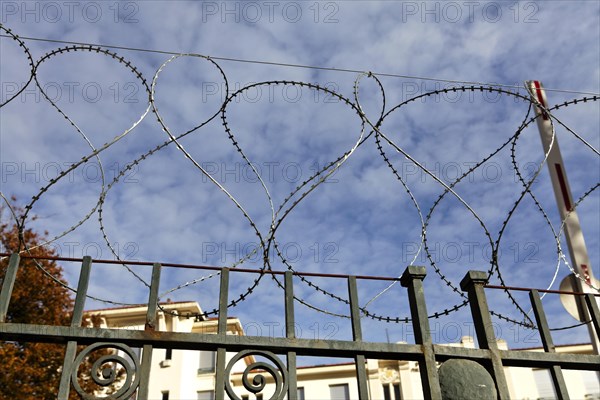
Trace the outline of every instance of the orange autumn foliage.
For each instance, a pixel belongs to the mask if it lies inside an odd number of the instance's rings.
[[[44,343],[30,343],[0,342],[0,359],[3,365],[0,375],[0,400],[26,399],[56,399],[64,353],[64,346]],[[69,325],[73,304],[73,300],[68,289],[55,282],[38,267],[32,259],[21,259],[7,314],[6,322],[13,323],[51,325]],[[23,245],[19,243],[18,227],[2,213],[2,223],[0,223],[0,241],[3,253],[17,252],[23,249]],[[32,248],[43,241],[43,236],[27,228],[23,233],[23,242]],[[62,268],[53,261],[38,260],[41,266],[58,279],[62,279]],[[55,256],[51,249],[40,247],[31,251],[32,255],[45,256]],[[3,281],[8,264],[8,258],[4,258],[0,263],[0,281]]]
[[[70,324],[74,301],[70,290],[56,282],[52,277],[64,283],[63,270],[55,261],[26,258],[21,258],[7,314],[6,323],[13,323],[58,326],[66,326]],[[0,359],[2,363],[0,374],[0,400],[53,400],[57,398],[66,345],[46,343],[0,341]],[[34,247],[44,242],[44,236],[30,229],[25,229],[22,233],[22,239],[19,239],[19,229],[5,207],[0,207],[0,252],[9,253],[22,251],[25,244],[32,249],[29,254],[42,257],[51,257],[56,255],[53,250],[46,247]],[[99,388],[90,380],[91,365],[98,357],[110,353],[109,349],[94,354],[93,359],[86,359],[80,369],[84,371],[84,375],[78,381],[87,393],[92,393]],[[4,279],[8,265],[8,256],[0,261],[0,288]],[[97,328],[101,322],[97,316],[90,316],[89,322]],[[80,399],[79,395],[71,388],[69,398],[73,400]],[[17,216],[22,215],[23,209],[15,209]],[[79,352],[86,346],[78,346]],[[118,376],[122,376],[122,371],[118,371]],[[36,263],[45,269],[45,273]]]

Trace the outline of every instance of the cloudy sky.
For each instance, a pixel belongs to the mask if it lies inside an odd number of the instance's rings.
[[[495,92],[429,92],[461,86],[463,81],[502,84],[504,90],[528,96],[522,86],[525,80],[539,79],[548,90],[548,102],[552,105],[600,93],[600,6],[596,1],[450,2],[341,1],[263,2],[12,2],[1,2],[1,25],[22,37],[104,45],[108,53],[85,50],[56,52],[67,44],[23,39],[37,68],[36,79],[26,86],[31,75],[27,55],[14,39],[1,37],[1,103],[12,100],[0,109],[1,192],[24,206],[48,186],[31,207],[38,219],[25,226],[48,232],[49,244],[61,256],[209,265],[240,267],[396,277],[411,263],[427,266],[426,292],[430,314],[459,306],[464,299],[452,289],[469,269],[489,270],[492,248],[499,242],[499,268],[505,285],[556,289],[570,269],[558,256],[553,234],[561,225],[545,164],[531,188],[549,220],[524,191],[512,161],[526,179],[532,179],[545,158],[535,121],[524,128],[514,142],[509,139],[534,115],[527,102],[517,96]],[[589,101],[557,109],[553,114],[573,132],[557,124],[556,128],[574,199],[578,199],[599,181],[599,103]],[[350,338],[347,319],[322,313],[348,314],[347,306],[298,280],[294,290],[307,305],[296,304],[301,337]],[[270,277],[263,277],[249,298],[230,313],[240,317],[249,334],[282,335],[284,294]],[[89,294],[114,302],[137,303],[147,299],[148,267],[97,265]],[[218,278],[200,270],[167,268],[160,282],[164,300],[198,300],[206,311],[217,307]],[[395,318],[408,316],[405,292],[396,285],[377,297],[387,283],[359,281],[360,300],[374,313]],[[600,197],[595,190],[577,208],[596,277],[600,263]],[[466,307],[431,322],[435,342],[449,342],[474,333]],[[364,319],[365,334],[370,340],[413,341],[412,328],[406,324],[385,324]],[[530,347],[539,344],[537,333],[496,318],[499,336],[513,347]],[[491,307],[506,317],[522,322],[524,318],[504,292],[488,290]],[[563,309],[556,295],[543,299],[553,328],[577,323]],[[244,294],[258,275],[236,273],[232,275],[231,298]],[[344,281],[318,278],[311,282],[336,296],[347,298]],[[588,341],[586,328],[555,332],[558,343]],[[495,153],[446,194],[440,181],[450,185],[491,154]],[[71,285],[77,281],[77,265],[65,263],[65,274]],[[269,265],[263,261],[261,242],[269,243]],[[515,300],[528,312],[527,296],[515,293]],[[106,303],[89,301],[88,308],[106,308]],[[426,253],[422,241],[422,221],[426,221]],[[196,279],[202,281],[179,290],[168,291]],[[373,72],[378,79],[350,71]],[[431,93],[405,105],[406,99]],[[90,160],[69,170],[85,156]],[[371,133],[379,121],[379,137]],[[330,68],[299,68],[290,64]],[[496,271],[491,282],[501,283]]]

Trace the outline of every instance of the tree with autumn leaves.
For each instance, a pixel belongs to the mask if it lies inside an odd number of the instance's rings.
[[[40,325],[65,326],[70,324],[74,301],[70,290],[55,280],[65,283],[63,279],[63,269],[55,261],[46,259],[33,259],[28,257],[21,259],[6,318],[6,323],[36,324]],[[66,346],[46,343],[0,341],[0,360],[2,360],[2,371],[0,375],[0,400],[30,399],[41,400],[56,399],[60,380]],[[20,235],[17,223],[7,215],[6,207],[0,207],[0,248],[3,253],[17,253],[25,248],[32,249],[26,254],[45,258],[56,256],[55,252],[47,247],[41,246],[47,233],[40,234],[30,229],[24,229]],[[94,390],[93,383],[88,374],[80,379],[80,384],[84,390]],[[8,265],[8,257],[3,257],[0,261],[0,286],[4,279]],[[87,359],[84,366],[90,373],[93,360]],[[81,397],[72,389],[69,397],[74,400]],[[23,209],[12,209],[18,218],[23,214]],[[99,322],[97,318],[92,318],[92,322],[97,326]],[[94,354],[94,360],[106,353],[106,349],[103,354]]]

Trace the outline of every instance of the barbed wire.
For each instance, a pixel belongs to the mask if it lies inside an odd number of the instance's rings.
[[[144,161],[170,145],[174,145],[200,174],[221,191],[240,213],[260,241],[257,247],[231,264],[230,268],[238,267],[255,255],[262,255],[261,273],[228,304],[233,307],[244,301],[255,291],[266,272],[272,270],[271,249],[288,270],[298,272],[284,254],[276,238],[276,233],[293,210],[346,163],[369,140],[373,141],[384,163],[409,197],[420,223],[419,246],[409,265],[415,263],[422,251],[442,282],[458,295],[459,301],[443,310],[432,312],[428,318],[437,318],[457,311],[468,304],[468,299],[436,262],[429,245],[428,229],[439,206],[450,199],[457,200],[479,225],[492,251],[488,271],[488,280],[495,276],[505,286],[499,254],[502,238],[515,213],[526,198],[530,198],[548,226],[556,246],[557,262],[549,288],[554,284],[562,263],[581,281],[595,290],[600,290],[580,276],[568,262],[561,246],[561,236],[568,214],[557,230],[532,190],[549,155],[548,149],[530,179],[525,178],[519,168],[516,154],[521,133],[539,116],[531,116],[533,107],[538,107],[549,117],[555,141],[555,124],[563,128],[597,156],[600,152],[567,124],[555,116],[553,112],[563,107],[597,101],[600,97],[594,93],[552,89],[545,90],[592,95],[544,108],[533,96],[520,94],[521,86],[480,83],[300,65],[215,57],[192,53],[185,54],[145,49],[61,41],[18,36],[0,24],[0,37],[13,39],[22,50],[30,67],[29,79],[20,90],[0,104],[2,108],[19,96],[33,81],[44,98],[68,123],[85,142],[90,151],[42,187],[25,207],[23,215],[17,216],[9,199],[0,191],[0,196],[9,209],[19,233],[19,252],[32,255],[32,250],[52,243],[76,230],[96,213],[103,239],[118,263],[145,286],[150,285],[122,259],[112,244],[104,219],[104,207],[108,195],[127,173]],[[333,97],[355,114],[359,125],[351,146],[299,184],[276,206],[265,180],[242,147],[228,121],[228,108],[250,90],[273,86],[298,87]],[[385,120],[416,101],[445,94],[467,92],[494,93],[516,99],[527,106],[521,122],[515,132],[497,148],[450,182],[446,182],[432,172],[381,129]],[[38,77],[44,63],[53,58],[61,57],[67,53],[88,53],[107,57],[125,67],[143,87],[147,96],[146,107],[130,126],[97,148],[83,130],[45,91]],[[215,112],[193,128],[179,134],[172,132],[161,115],[156,102],[157,87],[161,74],[170,63],[179,58],[193,58],[202,60],[217,71],[225,88],[224,99]],[[182,139],[219,118],[233,148],[259,184],[268,202],[271,216],[268,231],[264,233],[233,193],[208,172],[183,145]],[[23,237],[32,209],[47,191],[73,171],[93,159],[98,163],[101,179],[101,188],[96,204],[77,222],[59,234],[35,246],[29,246]],[[511,164],[522,188],[518,198],[508,211],[495,236],[472,205],[456,191],[457,185],[505,149],[510,149]],[[356,73],[352,99],[324,86],[295,80],[272,80],[248,84],[231,93],[227,75],[217,61],[231,61]],[[169,138],[121,167],[113,180],[108,183],[100,155],[128,135],[144,121],[153,113],[158,126]],[[459,86],[429,91],[410,98],[388,109],[384,86],[380,80],[381,76],[430,80],[460,84]],[[394,153],[409,161],[441,187],[442,191],[424,215],[413,189],[399,172],[392,158]],[[147,80],[137,67],[111,49],[151,52],[171,56],[158,67],[151,80]],[[377,120],[371,121],[361,106],[360,93],[361,81],[366,78],[375,82],[382,100]],[[369,306],[392,288],[398,282],[393,282],[368,300],[360,309],[364,316],[379,321],[402,323],[410,321],[408,316],[381,315],[370,310]],[[503,290],[521,317],[521,321],[492,310],[492,314],[501,319],[529,328],[536,327],[529,315],[507,288]],[[51,50],[35,61],[27,44],[27,40],[71,45]],[[317,284],[305,276],[297,274],[303,284],[314,291],[344,304],[350,301]],[[161,293],[160,297],[197,284],[218,276],[218,272],[188,280]],[[332,316],[348,318],[348,315],[317,306],[296,294],[295,300],[307,307]],[[72,291],[77,291],[54,276],[34,259],[38,268],[60,285]],[[575,202],[569,214],[600,186],[597,182]],[[201,318],[219,313],[214,309],[197,314],[186,314],[181,316]],[[92,299],[110,304],[125,305],[129,304],[87,295]],[[161,306],[159,298],[158,306],[166,314],[180,315]],[[283,284],[275,275],[271,274],[278,287],[283,288]],[[570,329],[579,325],[552,328],[558,330]]]
[[[60,40],[27,36],[15,36],[21,40],[25,40],[59,44],[100,47],[110,49],[149,53],[163,55],[175,55],[186,54],[197,57],[208,58],[218,61],[226,61],[251,64],[307,69],[335,72],[358,74],[371,74],[382,77],[386,77],[427,81],[440,82],[463,85],[488,86],[505,88],[510,89],[521,89],[527,91],[526,87],[518,85],[501,83],[448,79],[436,77],[432,77],[418,76],[385,72],[372,72],[351,68],[343,68],[327,67],[293,63],[289,63],[260,60],[243,59],[232,57],[223,57],[207,55],[196,53],[183,53],[179,51],[150,49],[138,47],[112,45],[84,42]],[[544,88],[545,91],[561,93],[596,96],[600,95],[598,92],[586,91],[572,89],[554,88]],[[0,37],[13,37],[12,32],[7,35],[0,34]]]

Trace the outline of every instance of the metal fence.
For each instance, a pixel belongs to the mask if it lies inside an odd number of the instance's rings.
[[[94,393],[85,393],[77,382],[78,367],[89,352],[101,348],[118,349],[127,354],[133,354],[131,347],[143,347],[141,362],[132,357],[133,363],[127,373],[127,384],[109,398],[126,399],[137,393],[137,399],[148,399],[148,384],[153,349],[211,350],[217,352],[215,395],[216,399],[237,398],[228,379],[233,362],[226,363],[226,352],[236,352],[235,360],[250,354],[263,356],[272,361],[277,368],[278,384],[274,399],[297,399],[296,356],[353,357],[355,364],[359,399],[370,399],[365,364],[366,359],[409,360],[418,362],[424,398],[442,399],[437,363],[452,359],[473,360],[484,367],[493,379],[498,399],[509,399],[509,392],[503,367],[549,368],[557,397],[569,398],[562,369],[600,371],[600,356],[575,354],[556,353],[539,295],[542,290],[527,289],[545,352],[502,350],[498,348],[485,293],[487,272],[469,271],[461,282],[461,290],[467,292],[479,349],[442,346],[432,343],[423,287],[426,272],[424,267],[408,266],[400,279],[401,286],[406,287],[415,337],[415,344],[363,342],[357,287],[357,280],[394,279],[366,276],[326,275],[345,280],[347,284],[353,340],[304,339],[295,337],[293,275],[301,273],[203,267],[220,271],[220,289],[217,334],[169,332],[157,331],[157,301],[162,264],[152,264],[152,277],[148,302],[145,330],[109,329],[82,327],[82,320],[92,264],[91,258],[83,257],[72,318],[70,326],[53,326],[11,323],[5,321],[21,256],[13,254],[10,258],[0,294],[0,341],[65,343],[66,347],[58,398],[66,400],[71,390],[76,390],[82,398],[94,399]],[[284,275],[284,291],[286,336],[282,338],[226,335],[229,300],[229,276],[233,273],[263,273]],[[584,296],[596,334],[600,336],[600,313],[593,294],[575,294]],[[320,274],[302,273],[303,276],[324,276]],[[80,345],[88,346],[77,354]],[[109,381],[109,375],[100,378]]]

